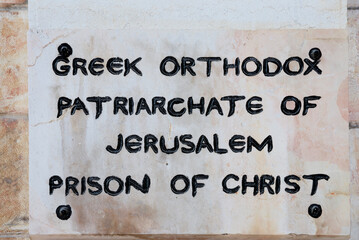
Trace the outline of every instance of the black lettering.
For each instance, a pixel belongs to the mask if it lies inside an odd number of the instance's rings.
[[[228,188],[227,184],[228,180],[233,179],[236,181],[239,181],[239,177],[236,175],[232,174],[228,174],[223,180],[222,183],[222,187],[224,192],[228,194],[233,194],[238,192],[240,188],[241,187],[237,186],[233,188]]]
[[[208,116],[213,109],[216,109],[220,115],[223,115],[223,112],[221,107],[218,101],[215,97],[212,97],[208,105],[207,111],[206,112],[206,116]]]
[[[117,147],[115,148],[111,147],[113,146],[107,145],[106,150],[111,153],[116,154],[120,152],[123,146],[123,138],[122,134],[119,134],[118,137],[117,143]]]
[[[51,177],[50,176],[49,183],[49,194],[52,195],[55,188],[56,189],[61,188],[62,184],[63,186],[63,182],[62,178],[56,175],[55,175]]]
[[[59,76],[67,76],[71,68],[69,65],[64,65],[60,66],[60,71],[57,67],[58,63],[61,62],[69,63],[69,62],[68,58],[60,56],[58,57],[56,57],[52,63],[52,68],[55,74]]]
[[[66,109],[70,107],[71,107],[72,100],[68,98],[64,97],[60,97],[58,100],[58,105],[57,103],[58,108],[58,112],[57,117],[58,119],[62,114],[64,109]]]
[[[184,76],[186,75],[186,71],[188,71],[192,76],[196,76],[196,74],[193,70],[192,67],[195,66],[195,60],[193,58],[187,57],[182,57],[181,68],[181,75]]]
[[[67,196],[68,195],[70,190],[72,190],[74,194],[78,196],[79,194],[76,188],[79,182],[80,181],[76,178],[70,176],[66,178],[65,189],[65,196]]]
[[[101,58],[95,58],[91,60],[89,64],[89,67],[88,67],[91,74],[97,76],[101,75],[104,72],[103,67],[104,69],[104,65],[102,63],[105,61]],[[96,71],[96,69],[101,69],[103,70]]]
[[[81,71],[84,75],[88,75],[86,68],[86,60],[81,58],[74,58],[73,61],[73,75],[76,75],[79,68]]]
[[[175,58],[171,56],[167,56],[161,61],[160,66],[160,70],[163,75],[168,76],[173,76],[177,74],[180,69],[180,66],[176,58]],[[174,65],[172,71],[168,72],[166,69],[166,65],[168,62],[172,62]]]
[[[225,77],[228,73],[228,69],[231,68],[235,68],[235,72],[236,76],[239,76],[240,72],[240,61],[238,57],[237,57],[234,64],[228,64],[228,60],[229,59],[225,58],[223,64],[223,69],[224,75]]]
[[[206,72],[208,78],[211,74],[211,63],[214,61],[221,61],[221,58],[219,57],[201,57],[197,58],[198,61],[202,61],[207,63],[207,65]]]
[[[265,188],[267,188],[268,192],[273,195],[274,193],[274,192],[271,186],[272,185],[274,184],[274,177],[270,175],[262,175],[260,178],[260,193],[261,195],[265,193],[264,192]]]
[[[99,185],[98,181],[101,179],[98,177],[89,177],[87,180],[87,184],[91,187],[95,188],[97,190],[93,190],[89,188],[88,187],[88,191],[90,195],[98,195],[102,193],[102,187],[100,183]]]
[[[301,107],[301,101],[295,97],[293,96],[286,96],[283,100],[281,104],[281,110],[283,114],[291,116],[292,115],[296,115],[300,113]],[[288,109],[287,106],[287,102],[290,102],[288,101],[292,101],[296,104],[295,105],[294,109]]]
[[[308,113],[308,109],[310,108],[314,108],[318,105],[317,104],[313,103],[311,103],[308,101],[318,100],[322,98],[319,96],[313,96],[315,95],[312,96],[304,97],[303,112],[303,116],[304,116]]]
[[[152,149],[154,153],[158,153],[158,149],[156,145],[156,144],[158,141],[157,137],[155,137],[155,136],[151,134],[147,134],[146,136],[145,134],[144,143],[144,152],[147,153],[149,149],[149,148],[153,148]]]
[[[290,181],[293,180],[300,181],[300,178],[298,176],[294,175],[289,175],[284,178],[285,183],[290,186],[294,188],[285,188],[285,191],[291,194],[295,194],[295,193],[299,192],[300,188],[300,187],[297,183],[293,182]]]
[[[192,135],[190,134],[184,134],[186,135],[181,135],[179,139],[181,143],[189,147],[189,148],[182,147],[181,149],[182,153],[186,153],[187,154],[191,153],[195,151],[195,144],[193,142],[189,141],[186,140],[188,139],[192,139]]]
[[[308,66],[307,70],[304,73],[304,75],[306,75],[310,73],[313,70],[319,74],[320,75],[322,74],[322,70],[317,66],[320,62],[320,59],[322,55],[321,50],[318,48],[312,48],[309,52],[309,57],[313,60],[314,60],[313,62],[306,58],[304,61]]]
[[[131,186],[145,194],[149,192],[150,184],[151,182],[149,177],[146,173],[143,179],[142,184],[141,186],[137,181],[136,181],[131,178],[131,176],[127,176],[126,179],[125,186],[125,190],[126,194],[129,194],[130,192]]]
[[[263,65],[263,71],[264,75],[268,77],[272,77],[280,73],[282,69],[282,65],[280,61],[278,59],[270,57],[269,57],[265,59],[264,58]],[[276,70],[271,72],[270,70],[269,63],[272,63],[276,65]]]
[[[174,141],[174,146],[171,148],[167,148],[165,142],[165,138],[162,136],[161,135],[160,142],[160,147],[161,151],[167,154],[172,154],[176,152],[179,148],[179,143],[178,136],[175,136]]]
[[[260,101],[261,103],[262,99],[262,98],[257,96],[253,96],[255,97],[252,97],[247,101],[246,106],[247,112],[253,115],[256,114],[261,113],[263,111],[262,106],[262,104],[252,104],[252,101]],[[258,109],[255,109],[256,108]]]
[[[116,114],[117,114],[119,110],[121,110],[123,114],[128,115],[128,110],[127,112],[126,106],[128,101],[127,98],[123,97],[115,97],[114,102],[114,109],[113,113]]]
[[[255,139],[250,136],[247,137],[247,153],[251,152],[252,151],[252,147],[256,148],[258,151],[262,151],[267,144],[267,151],[270,152],[271,152],[273,148],[273,145],[272,136],[270,135],[266,137],[260,145]]]
[[[111,101],[111,98],[108,96],[104,97],[94,96],[92,97],[88,97],[87,100],[89,102],[95,102],[96,104],[96,115],[95,119],[97,119],[101,114],[103,109],[102,104],[103,103]]]
[[[129,100],[129,110],[128,110],[130,115],[132,115],[134,111],[134,102],[132,97],[130,97]]]
[[[87,109],[86,108],[85,104],[82,102],[80,98],[76,98],[74,101],[73,106],[71,110],[71,115],[74,115],[77,109],[78,110],[84,110],[82,111],[86,114],[84,115],[88,115],[89,114]]]
[[[291,76],[294,76],[300,74],[303,70],[303,64],[304,66],[302,59],[299,57],[291,57],[286,60],[283,66],[283,69],[285,73]],[[299,67],[300,68],[296,71],[292,71],[290,68],[290,64],[293,60],[294,61],[298,63]]]
[[[166,100],[164,97],[157,96],[152,98],[152,113],[153,115],[156,114],[156,109],[158,109],[162,114],[166,115],[167,113],[164,107]]]
[[[204,107],[205,102],[204,97],[201,97],[200,99],[200,103],[196,104],[193,103],[193,99],[194,98],[190,97],[188,99],[187,105],[188,103],[188,114],[192,114],[193,110],[194,109],[198,109],[200,110],[200,114],[204,114],[205,110],[205,105]]]
[[[176,117],[180,117],[187,111],[185,110],[187,109],[183,108],[179,111],[175,111],[174,109],[174,105],[184,103],[184,99],[180,98],[172,98],[168,103],[167,107],[167,111],[170,116]]]
[[[200,188],[204,187],[205,185],[204,183],[200,183],[196,180],[204,180],[209,178],[209,176],[207,175],[201,174],[197,174],[199,175],[194,175],[192,178],[192,197],[195,197],[197,193],[197,189]]]
[[[176,194],[182,194],[188,191],[188,190],[190,186],[190,182],[189,178],[183,175],[175,175],[177,176],[173,177],[170,184],[172,192]],[[176,183],[178,180],[182,180],[183,181],[185,185],[183,189],[180,189],[180,190],[176,188]]]
[[[213,152],[213,148],[206,137],[207,136],[201,135],[198,141],[196,149],[196,154],[200,153],[202,149],[203,148],[207,148],[209,152]]]
[[[83,176],[81,179],[81,195],[83,195],[86,191],[86,177]]]
[[[245,139],[244,136],[240,135],[234,135],[229,141],[229,145],[231,149],[234,153],[238,153],[243,151],[245,148],[245,141],[242,141]],[[238,147],[240,148],[237,148]]]
[[[280,192],[281,186],[281,177],[279,176],[276,177],[275,189],[275,193],[278,194]]]
[[[142,72],[136,67],[136,65],[142,58],[140,57],[136,59],[132,62],[131,62],[127,59],[125,59],[125,69],[124,76],[126,76],[130,73],[130,69],[131,70],[137,74],[137,75],[142,76]]]
[[[243,100],[246,98],[243,96],[239,96],[235,95],[233,96],[225,96],[221,98],[221,101],[229,101],[229,105],[230,109],[229,110],[228,117],[232,116],[235,112],[236,105],[236,101]],[[253,106],[255,105],[250,105]]]
[[[219,148],[219,144],[218,135],[216,134],[213,135],[214,152],[218,154],[224,154],[228,152],[228,150],[227,149]]]
[[[116,57],[114,58],[110,58],[107,62],[106,66],[108,71],[112,74],[114,75],[118,75],[122,73],[123,70],[121,69],[120,68],[124,67],[123,66],[122,62],[124,61],[120,58]],[[117,69],[118,67],[118,71]]]
[[[142,138],[137,135],[129,135],[125,140],[125,146],[126,150],[130,153],[135,153],[140,151],[141,149],[141,144]],[[131,142],[131,140],[135,140],[135,142]]]
[[[141,111],[142,110],[146,110],[147,114],[151,115],[151,112],[149,107],[147,103],[145,98],[140,98],[138,103],[137,105],[137,109],[135,114],[138,115]]]
[[[323,179],[327,181],[329,180],[329,176],[325,174],[313,174],[311,175],[303,175],[304,180],[305,179],[308,179],[313,181],[311,193],[311,195],[314,195],[316,193],[318,186],[318,182]]]
[[[258,194],[259,184],[259,179],[258,175],[255,175],[254,177],[254,181],[252,182],[247,182],[247,175],[243,175],[242,180],[242,193],[243,195],[246,194],[247,190],[247,187],[253,187],[253,194],[254,196]]]
[[[111,196],[116,196],[120,194],[123,190],[123,185],[124,185],[123,181],[119,178],[115,176],[110,176],[106,178],[104,182],[104,192]],[[111,181],[115,181],[117,182],[119,186],[118,186],[117,190],[114,191],[109,188],[110,183]]]
[[[247,58],[243,60],[242,65],[242,72],[247,76],[254,76],[258,74],[262,69],[262,64],[254,57],[247,57]],[[247,64],[251,61],[255,63],[256,67],[256,70],[249,72],[247,69]]]

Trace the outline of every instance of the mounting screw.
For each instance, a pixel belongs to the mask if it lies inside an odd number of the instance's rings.
[[[67,58],[68,57],[73,53],[72,49],[70,45],[66,43],[62,43],[58,48],[58,51],[60,55]]]
[[[319,218],[320,217],[322,213],[322,209],[320,205],[316,204],[311,204],[308,209],[308,213],[311,217],[315,218]]]
[[[321,50],[318,48],[312,48],[309,52],[309,56],[312,60],[316,61],[320,59],[322,55]]]
[[[56,214],[59,219],[63,220],[67,220],[71,217],[72,211],[70,205],[60,205],[56,210]]]

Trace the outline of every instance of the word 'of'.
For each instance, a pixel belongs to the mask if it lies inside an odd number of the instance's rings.
[[[91,195],[95,196],[104,192],[111,196],[118,196],[124,189],[126,194],[130,194],[131,187],[145,194],[149,192],[151,184],[150,177],[145,173],[141,184],[128,175],[124,181],[116,176],[107,176],[104,181],[100,182],[101,178],[96,176],[78,178],[70,176],[65,178],[65,197],[71,193],[78,196],[86,194],[86,192]],[[251,187],[253,196],[267,192],[271,195],[279,194],[285,184],[284,191],[290,194],[297,194],[301,189],[298,183],[302,179],[298,176],[294,175],[288,175],[283,178],[280,176],[274,176],[266,174],[260,176],[255,175],[252,180],[248,180],[248,175],[243,175],[241,181],[239,176],[234,174],[229,174],[222,179],[222,190],[227,194],[233,194],[237,193],[241,190],[242,195],[247,194],[247,189]],[[203,181],[209,179],[209,175],[203,174],[194,175],[191,179],[185,175],[179,174],[170,179],[170,185],[171,191],[175,194],[185,194],[190,188],[193,197],[197,196],[197,190],[205,186]],[[329,180],[329,176],[325,174],[302,175],[303,180],[312,180],[311,195],[315,195],[317,191],[320,180]],[[60,189],[64,185],[64,181],[60,176],[54,175],[49,178],[49,194],[52,195],[56,189]]]
[[[294,76],[302,73],[304,69],[304,62],[307,66],[304,75],[314,71],[318,74],[322,74],[322,70],[318,67],[322,54],[319,48],[312,48],[309,52],[310,59],[306,58],[303,61],[301,57],[295,56],[289,58],[282,63],[279,59],[271,57],[265,58],[262,62],[252,56],[246,58],[241,62],[239,58],[235,58],[234,63],[229,63],[228,58],[224,58],[222,65],[224,77],[228,74],[229,69],[233,69],[236,75],[239,76],[241,70],[245,76],[255,76],[262,72],[265,77],[272,77],[277,75],[283,70],[287,75]],[[72,68],[72,74],[77,75],[79,71],[85,76],[91,73],[91,75],[98,76],[102,75],[106,69],[111,75],[118,75],[122,74],[126,76],[132,71],[137,75],[142,76],[142,72],[137,65],[143,58],[139,57],[132,61],[126,58],[114,57],[107,60],[105,64],[105,59],[98,57],[94,58],[89,61],[83,58],[72,58],[72,64],[67,64],[71,61],[67,58],[72,55],[72,49],[69,44],[63,43],[57,48],[60,56],[56,57],[52,63],[52,67],[55,74],[61,76],[67,76]],[[165,76],[175,76],[180,72],[183,77],[188,73],[193,76],[196,76],[195,65],[196,67],[196,60],[191,57],[182,57],[180,61],[174,56],[166,56],[161,62],[159,68],[160,72]],[[222,61],[222,57],[198,57],[197,61],[204,63],[207,77],[211,76],[212,64]],[[294,63],[297,66],[293,67]]]

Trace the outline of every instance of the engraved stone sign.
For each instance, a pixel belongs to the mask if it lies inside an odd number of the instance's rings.
[[[340,30],[274,30],[268,31],[206,30],[103,30],[57,31],[29,31],[30,179],[30,234],[231,234],[276,235],[299,234],[322,235],[350,235],[347,91],[347,49],[345,32]]]

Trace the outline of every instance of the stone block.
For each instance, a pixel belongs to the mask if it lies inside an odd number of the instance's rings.
[[[359,8],[359,0],[348,0],[348,1],[347,5],[348,3],[348,9],[354,9]]]
[[[19,232],[27,231],[28,226],[28,123],[27,119],[14,119],[2,118],[0,121],[0,203],[0,233]]]
[[[35,29],[239,29],[244,30],[267,29],[329,29],[346,28],[346,22],[347,0],[306,0],[298,1],[276,0],[259,0],[255,2],[248,0],[235,1],[229,0],[204,0],[194,1],[190,0],[174,1],[161,0],[148,2],[147,0],[125,0],[121,1],[113,0],[102,1],[90,0],[64,0],[60,1],[46,0],[29,1],[29,14],[30,28]]]
[[[27,0],[0,0],[0,7],[10,7],[19,5],[26,4]]]
[[[0,14],[0,72],[1,72],[0,79],[0,113],[27,113],[27,37],[26,35],[28,27],[27,15],[27,11],[21,10],[19,11],[1,11]]]
[[[348,11],[348,27],[349,49],[349,81],[349,118],[350,122],[354,125],[359,121],[359,64],[359,11]]]
[[[350,129],[350,154],[351,176],[351,185],[350,189],[351,197],[351,240],[359,240],[359,129]]]

